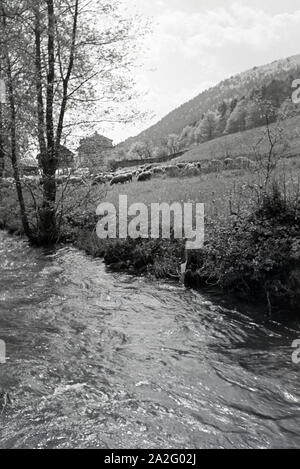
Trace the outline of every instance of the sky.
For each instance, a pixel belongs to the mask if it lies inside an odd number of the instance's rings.
[[[123,0],[124,8],[129,13],[137,13],[150,18],[152,22],[152,34],[145,37],[139,59],[139,65],[135,74],[138,90],[142,95],[137,104],[142,111],[149,111],[149,117],[145,120],[132,124],[109,126],[100,129],[116,143],[136,134],[153,124],[175,108],[197,95],[202,91],[239,72],[283,58],[300,53],[300,0],[247,0],[242,2],[234,0]]]

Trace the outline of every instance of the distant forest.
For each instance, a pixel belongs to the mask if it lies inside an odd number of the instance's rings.
[[[255,68],[224,81],[174,110],[159,122],[136,137],[129,139],[116,147],[115,155],[116,159],[133,159],[137,158],[146,159],[152,157],[159,157],[177,152],[208,141],[224,135],[240,132],[274,122],[278,119],[287,119],[300,114],[300,105],[292,104],[292,84],[295,79],[300,78],[300,55]]]

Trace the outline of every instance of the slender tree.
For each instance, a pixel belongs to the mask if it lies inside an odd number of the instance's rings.
[[[60,216],[57,200],[56,174],[61,143],[73,127],[92,125],[104,122],[127,121],[135,117],[135,109],[129,108],[122,117],[118,111],[119,103],[132,102],[134,97],[133,88],[134,82],[128,79],[128,73],[132,68],[135,51],[134,39],[136,35],[135,22],[119,15],[119,0],[29,0],[0,0],[4,9],[8,11],[9,28],[14,32],[13,39],[7,34],[6,47],[6,74],[9,86],[9,97],[11,116],[17,123],[11,131],[11,142],[15,160],[13,164],[16,181],[19,181],[16,153],[20,147],[20,140],[25,134],[38,143],[42,173],[42,200],[37,202],[38,219],[35,236],[37,242],[44,244],[55,243],[59,237],[57,221]],[[16,67],[22,80],[14,80],[13,72]],[[20,206],[25,204],[18,189]],[[22,190],[21,183],[16,185]],[[21,117],[26,115],[26,121]]]
[[[8,87],[8,96],[10,115],[10,154],[17,194],[20,207],[21,216],[24,232],[31,239],[31,232],[26,211],[25,203],[21,183],[18,161],[17,130],[16,102],[15,95],[14,80],[12,68],[12,62],[10,52],[7,44],[5,41],[2,45],[4,59],[6,71]],[[3,1],[0,0],[1,29],[5,36],[9,32],[7,29],[7,13]]]
[[[0,100],[0,178],[2,178],[4,174],[5,160],[4,141],[4,130],[2,112],[2,104]]]

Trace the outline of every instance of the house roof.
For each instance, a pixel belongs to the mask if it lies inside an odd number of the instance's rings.
[[[101,145],[105,144],[111,147],[112,145],[113,140],[107,137],[100,134],[96,131],[93,135],[89,136],[86,137],[80,140],[80,145],[78,149],[78,150],[82,148],[81,147],[87,144],[93,143]]]

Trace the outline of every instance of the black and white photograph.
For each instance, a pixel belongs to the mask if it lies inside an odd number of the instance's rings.
[[[160,465],[200,467],[201,450],[243,450],[300,449],[300,5],[298,0],[17,0],[0,0],[0,449],[99,449],[99,464],[131,467]]]

